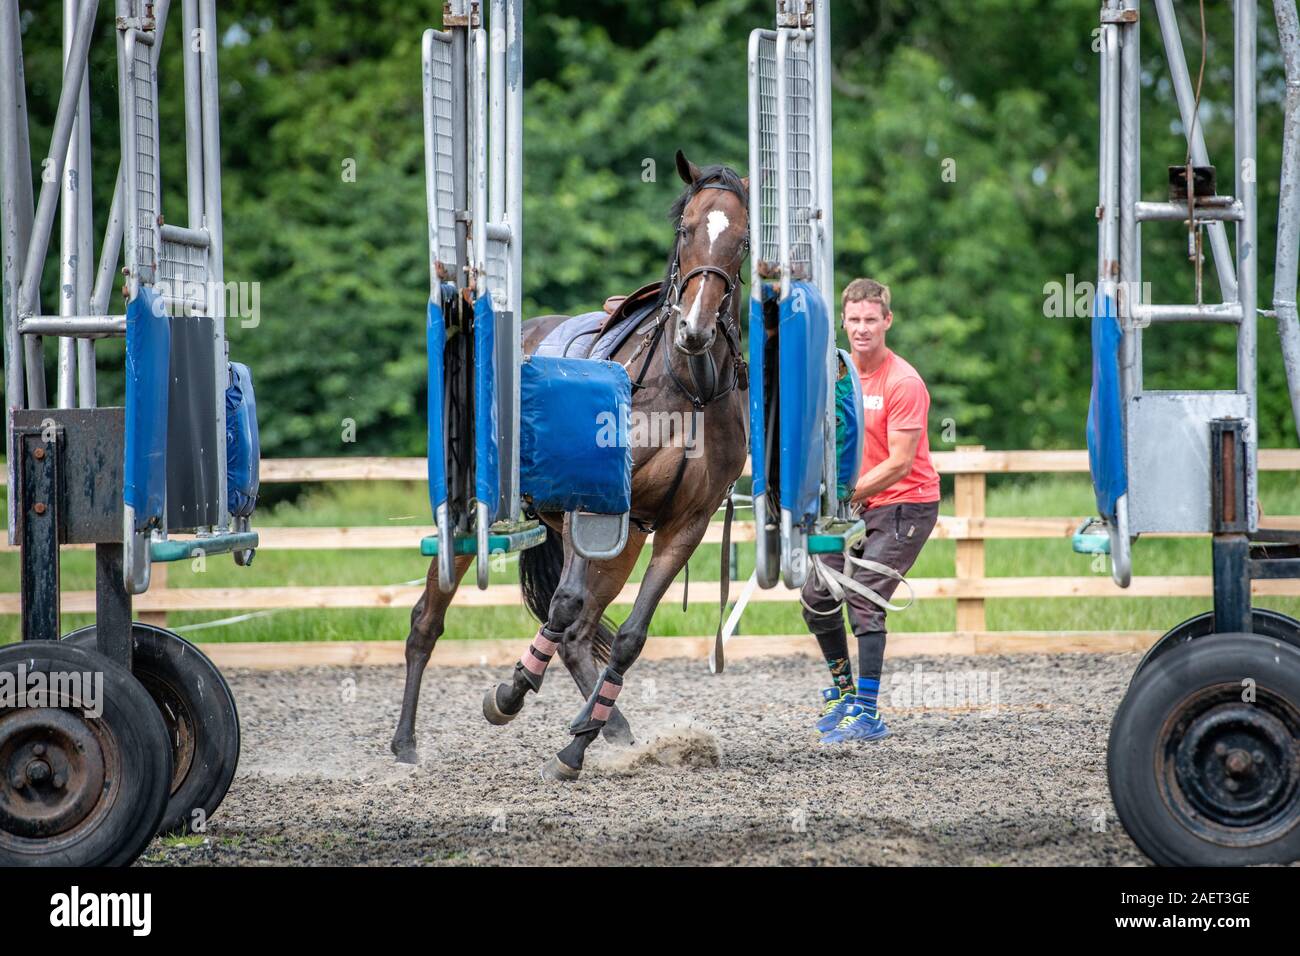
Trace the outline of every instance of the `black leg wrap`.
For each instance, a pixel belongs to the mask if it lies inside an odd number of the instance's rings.
[[[545,674],[537,675],[526,669],[521,662],[516,662],[512,679],[515,684],[524,686],[535,693],[540,692],[544,679]],[[531,653],[531,648],[524,653]]]
[[[612,697],[602,696],[601,692],[607,682],[621,688],[624,678],[610,666],[606,666],[598,679],[591,695],[582,709],[572,722],[569,729],[572,734],[577,735],[598,731],[605,725],[609,712],[613,707],[616,700]],[[596,709],[599,705],[606,716],[602,718],[596,717]]]

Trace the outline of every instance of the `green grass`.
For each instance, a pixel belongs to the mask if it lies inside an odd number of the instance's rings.
[[[227,555],[212,557],[200,573],[183,562],[169,565],[169,587],[214,587],[390,585],[423,580],[429,563],[418,555],[418,538],[413,532],[410,550],[321,551],[260,551],[252,568],[238,568]],[[1209,599],[1139,598],[1089,599],[989,599],[986,620],[993,630],[1163,630],[1210,606]],[[422,484],[396,482],[319,484],[296,502],[283,503],[258,516],[258,526],[363,526],[427,524],[428,504]],[[279,611],[236,623],[192,632],[201,641],[268,641],[392,640],[405,638],[410,608],[386,610]],[[989,516],[1083,516],[1095,510],[1087,477],[1070,475],[1038,478],[990,477],[987,506]],[[1072,553],[1068,540],[987,541],[986,572],[989,576],[1019,576],[1108,574],[1091,557]],[[1209,540],[1141,540],[1134,549],[1134,575],[1197,575],[1209,573]],[[444,639],[525,636],[535,625],[521,606],[451,610]],[[683,613],[680,604],[662,605],[651,629],[655,635],[700,635],[714,632],[717,609],[701,601]],[[790,634],[805,630],[796,600],[781,604],[750,604],[741,622],[742,633]],[[955,601],[931,599],[890,617],[891,631],[904,632],[952,630],[955,626]],[[1262,474],[1261,495],[1269,514],[1300,514],[1300,488],[1291,474]],[[954,574],[954,541],[930,541],[910,574],[914,577],[948,577]],[[62,586],[72,590],[93,589],[93,555],[69,551],[61,559]],[[720,546],[703,545],[691,560],[691,581],[718,580]],[[168,620],[174,627],[225,619],[240,610],[171,613]],[[0,592],[18,590],[19,564],[17,554],[0,554]],[[0,616],[0,644],[17,639],[17,616]],[[1300,617],[1300,599],[1269,599],[1268,606]],[[517,581],[516,564],[509,559],[504,569],[491,575],[493,584]],[[740,573],[746,579],[753,568],[753,546],[740,546]],[[89,615],[66,615],[65,630],[92,621]],[[649,558],[643,553],[632,579],[638,580]],[[616,605],[611,616],[620,621],[629,608]],[[946,497],[940,510],[951,514],[951,500]]]

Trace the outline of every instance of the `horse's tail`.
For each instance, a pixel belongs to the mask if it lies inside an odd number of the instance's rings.
[[[551,602],[558,587],[563,567],[564,556],[562,535],[546,525],[547,533],[543,543],[520,551],[519,568],[521,592],[528,610],[542,624],[548,619]],[[593,648],[596,659],[602,664],[608,663],[614,636],[614,627],[607,617],[598,622],[593,638]]]

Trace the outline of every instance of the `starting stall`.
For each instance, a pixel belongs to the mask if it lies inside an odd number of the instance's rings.
[[[753,30],[749,43],[749,141],[752,292],[749,327],[751,444],[758,584],[768,589],[781,578],[788,587],[802,587],[817,554],[842,552],[864,534],[864,524],[850,514],[847,496],[855,485],[861,459],[860,434],[861,396],[837,403],[836,383],[846,376],[855,387],[858,379],[845,352],[836,348],[831,183],[830,35],[829,4],[826,0],[778,0],[775,29]],[[837,409],[850,439],[842,453],[837,453]]]
[[[421,541],[422,554],[438,557],[440,587],[448,593],[456,588],[455,556],[475,556],[479,588],[488,586],[489,555],[518,551],[541,543],[547,535],[538,513],[567,512],[573,546],[587,558],[616,556],[626,543],[630,510],[630,456],[625,440],[631,390],[626,371],[612,361],[522,356],[523,0],[453,0],[444,7],[442,30],[426,30],[423,40],[424,125],[431,292],[425,331],[428,363],[428,487],[437,533]]]
[[[1256,327],[1258,314],[1278,322],[1293,408],[1300,419],[1300,336],[1295,305],[1300,217],[1300,41],[1294,0],[1275,0],[1276,22],[1288,80],[1273,311],[1257,310],[1256,46],[1259,27],[1255,2],[1234,4],[1234,158],[1226,176],[1209,163],[1203,126],[1210,114],[1198,110],[1200,96],[1186,62],[1172,0],[1106,0],[1100,14],[1101,111],[1098,285],[1092,321],[1093,385],[1086,433],[1100,519],[1085,523],[1075,536],[1076,551],[1109,553],[1115,582],[1124,588],[1131,582],[1131,545],[1142,533],[1208,533],[1212,540],[1213,610],[1177,625],[1155,644],[1141,663],[1111,727],[1108,765],[1111,791],[1120,820],[1138,845],[1158,863],[1199,865],[1286,862],[1300,858],[1300,621],[1252,605],[1252,581],[1300,577],[1300,532],[1261,528],[1257,475]],[[1141,18],[1153,13],[1158,20],[1190,162],[1169,168],[1169,194],[1158,201],[1144,199],[1140,186]],[[1236,387],[1221,390],[1154,390],[1143,382],[1143,341],[1173,323],[1224,324],[1236,331]],[[1188,305],[1144,302],[1141,251],[1142,229],[1183,229],[1198,300]],[[1220,299],[1209,302],[1203,292],[1203,248],[1209,245]]]
[[[170,11],[186,36],[217,35],[214,0],[115,0],[121,159],[95,268],[88,54],[101,5],[97,0],[65,0],[64,79],[38,196],[34,196],[18,3],[0,6],[0,174],[3,178],[4,318],[9,540],[21,547],[21,642],[0,648],[0,684],[10,692],[0,702],[0,864],[122,865],[136,858],[156,833],[200,831],[224,797],[239,759],[239,724],[234,699],[220,673],[198,649],[173,632],[132,621],[132,597],[148,590],[152,564],[232,552],[238,564],[249,564],[258,540],[248,523],[258,491],[258,438],[251,380],[247,368],[228,362],[225,324],[216,43],[184,44],[184,76],[168,78],[184,96],[187,211],[181,226],[163,218],[157,67]],[[95,624],[63,636],[60,624],[60,547],[89,544],[95,553]],[[95,340],[125,337],[125,407],[98,405]],[[58,303],[40,303],[40,282],[56,214],[60,216]],[[52,400],[46,388],[46,338],[57,341],[57,384]]]

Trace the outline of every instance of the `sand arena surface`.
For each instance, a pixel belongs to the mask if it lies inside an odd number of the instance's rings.
[[[1137,655],[1072,654],[891,659],[882,682],[883,711],[895,735],[880,743],[821,748],[813,727],[825,668],[812,658],[774,657],[737,660],[716,678],[702,661],[645,661],[631,671],[620,702],[640,743],[627,750],[599,741],[590,748],[582,781],[571,785],[544,783],[538,768],[568,740],[567,725],[581,704],[573,683],[559,666],[513,724],[493,728],[480,715],[481,694],[507,675],[508,668],[441,668],[427,671],[417,726],[420,765],[398,766],[388,748],[400,707],[402,671],[391,667],[321,668],[282,672],[231,671],[228,675],[240,708],[244,737],[241,765],[229,795],[198,845],[151,844],[144,864],[876,864],[1140,864],[1146,861],[1115,819],[1104,772],[1108,725],[1137,663]]]

